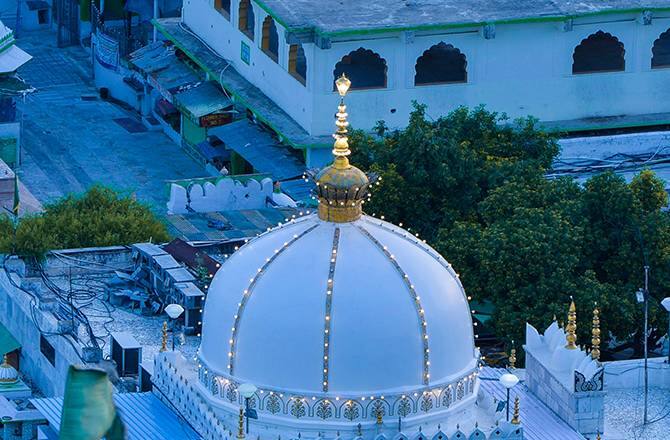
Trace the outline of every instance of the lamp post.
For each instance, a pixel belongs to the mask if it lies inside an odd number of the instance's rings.
[[[246,428],[246,432],[248,435],[249,431],[250,406],[250,399],[254,394],[257,390],[256,386],[250,383],[244,383],[239,386],[238,390],[245,400],[245,406]]]
[[[184,309],[181,305],[177,304],[169,304],[165,309],[166,314],[170,317],[172,325],[172,351],[176,350],[175,349],[175,340],[176,320],[184,313]]]
[[[669,365],[670,363],[670,297],[666,297],[661,301],[661,305],[665,308],[665,310],[669,312],[668,327],[668,333],[666,338],[668,345],[668,357],[667,361]]]
[[[509,423],[509,413],[510,389],[517,385],[520,379],[515,375],[510,373],[507,373],[500,376],[499,381],[506,389],[506,419]]]

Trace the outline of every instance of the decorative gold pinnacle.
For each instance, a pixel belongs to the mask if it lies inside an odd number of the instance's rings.
[[[376,413],[376,423],[381,426],[383,423],[383,411],[379,410]]]
[[[520,403],[520,399],[518,395],[515,398],[514,402],[514,406],[513,417],[511,421],[511,424],[515,424],[516,425],[520,424],[520,415],[519,411]]]
[[[160,352],[164,352],[167,351],[167,346],[168,334],[167,329],[168,331],[168,326],[166,321],[164,321],[162,328],[162,340],[161,345]]]
[[[593,311],[592,332],[592,346],[591,355],[592,359],[598,361],[601,355],[600,348],[601,339],[600,337],[601,333],[600,326],[599,310],[596,305]]]
[[[336,85],[341,98],[338,108],[336,123],[337,129],[336,133],[333,135],[335,139],[333,151],[332,151],[335,157],[334,166],[335,168],[342,169],[346,168],[349,164],[347,156],[351,154],[348,143],[348,129],[349,124],[347,120],[348,115],[346,111],[346,106],[344,103],[344,98],[351,84],[343,72],[341,77],[336,80]]]
[[[601,440],[600,432],[597,432],[596,440]]]
[[[239,439],[243,439],[245,438],[244,425],[244,411],[242,407],[240,407],[239,412],[238,427],[238,431],[237,438]]]
[[[516,357],[516,350],[515,348],[511,348],[509,358],[508,357],[509,366],[511,369],[515,369],[516,368],[515,366],[517,358]],[[514,347],[514,341],[512,341],[512,347]]]
[[[577,349],[576,342],[576,331],[577,327],[576,314],[576,307],[574,302],[571,298],[571,303],[569,308],[568,317],[568,323],[566,326],[566,337],[567,343],[565,348],[570,350]]]

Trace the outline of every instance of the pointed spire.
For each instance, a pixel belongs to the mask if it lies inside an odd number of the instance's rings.
[[[165,320],[162,327],[162,338],[160,352],[163,352],[167,351],[167,341],[168,337],[167,332],[168,328],[167,323]]]
[[[592,332],[592,348],[591,355],[592,359],[598,361],[600,357],[600,346],[601,340],[600,336],[601,334],[600,325],[599,310],[596,303],[593,311]]]
[[[519,413],[520,399],[518,395],[515,397],[514,404],[514,408],[513,417],[511,421],[511,423],[516,425],[520,424],[520,415]]]
[[[571,303],[569,308],[568,317],[568,323],[566,326],[566,339],[567,343],[565,346],[565,348],[570,350],[577,349],[576,342],[577,339],[576,334],[577,325],[576,312],[576,307],[574,301],[571,296]]]
[[[512,341],[512,347],[510,351],[510,354],[508,358],[509,366],[511,369],[515,369],[516,359],[517,361],[516,354],[516,350],[514,347],[514,341]]]
[[[245,438],[244,425],[244,411],[242,407],[241,406],[239,410],[238,427],[238,431],[237,438],[239,439],[243,439]]]

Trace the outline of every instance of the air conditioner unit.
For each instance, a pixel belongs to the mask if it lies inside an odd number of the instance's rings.
[[[129,332],[117,332],[110,335],[111,357],[115,362],[117,371],[120,377],[129,376],[138,376],[140,371],[140,365],[142,358],[142,347],[134,337]]]

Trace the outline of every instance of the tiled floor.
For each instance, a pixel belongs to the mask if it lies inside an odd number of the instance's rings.
[[[93,184],[100,183],[127,193],[134,193],[140,200],[149,204],[158,214],[164,214],[168,195],[167,180],[205,176],[205,171],[161,132],[149,131],[131,133],[113,120],[123,118],[137,119],[137,115],[109,102],[90,98],[97,94],[93,82],[87,51],[79,47],[56,49],[54,32],[43,31],[35,33],[23,32],[17,44],[35,57],[18,71],[37,91],[27,97],[20,107],[23,111],[24,124],[22,148],[22,164],[19,170],[20,179],[41,203],[53,201],[71,192],[83,192]]]

